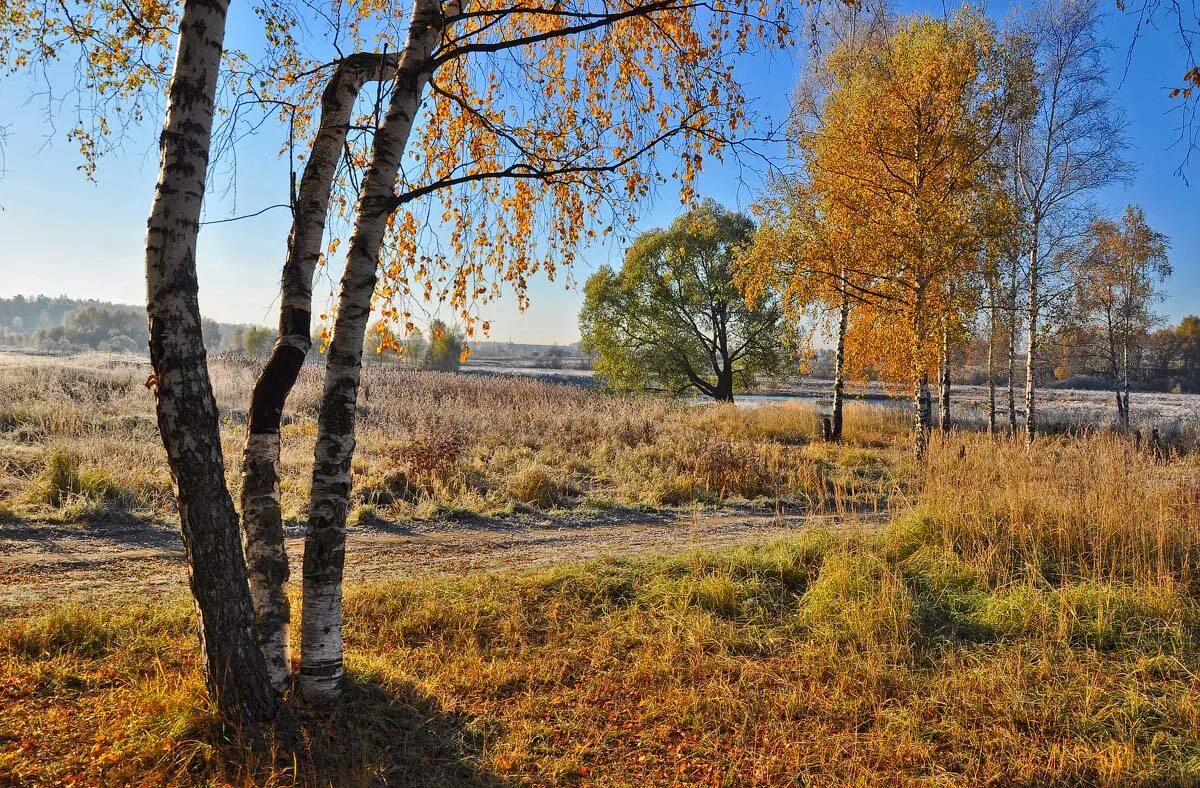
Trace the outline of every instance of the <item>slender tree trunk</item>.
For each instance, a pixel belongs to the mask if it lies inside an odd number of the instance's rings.
[[[849,299],[843,294],[839,310],[838,331],[835,359],[835,373],[833,391],[833,402],[831,420],[830,439],[834,441],[840,441],[842,436],[845,371],[845,343],[850,307]]]
[[[1007,406],[1008,428],[1009,435],[1015,437],[1017,433],[1015,382],[1017,363],[1016,351],[1018,326],[1017,319],[1017,263],[1014,258],[1012,265],[1012,278],[1008,296],[1008,312],[1009,318],[1007,328],[1008,361],[1007,376]]]
[[[940,378],[940,389],[939,428],[943,434],[948,433],[950,426],[951,388],[951,381],[949,363],[949,339],[948,330],[943,320],[942,328],[940,366],[939,372]]]
[[[157,418],[177,497],[191,589],[197,604],[208,688],[221,715],[230,721],[253,722],[273,718],[278,704],[254,630],[254,616],[239,536],[237,515],[225,482],[217,409],[208,373],[199,312],[196,261],[197,236],[209,154],[216,85],[228,6],[226,0],[188,0],[183,7],[175,67],[169,90],[166,118],[160,141],[160,170],[148,224],[146,247],[147,310]]]
[[[1122,369],[1123,383],[1123,393],[1120,395],[1123,400],[1121,412],[1122,426],[1124,430],[1130,429],[1130,414],[1129,401],[1130,391],[1129,368],[1129,353],[1128,340],[1123,345],[1122,353],[1123,353]]]
[[[1035,411],[1035,376],[1037,361],[1037,324],[1039,313],[1039,222],[1036,217],[1033,223],[1032,240],[1030,254],[1028,320],[1027,334],[1028,338],[1027,347],[1025,407],[1025,435],[1027,443],[1032,444],[1036,434]]]
[[[283,408],[311,347],[312,281],[321,251],[333,180],[347,136],[353,107],[365,80],[382,78],[389,65],[393,74],[397,59],[370,54],[355,54],[339,62],[322,96],[320,125],[300,184],[281,282],[279,332],[270,359],[260,375],[251,397],[243,462],[243,537],[251,594],[255,607],[258,639],[265,656],[273,685],[281,691],[289,681],[291,660],[289,641],[290,607],[286,590],[289,568],[284,543],[279,484],[280,426]]]
[[[918,461],[923,460],[927,451],[931,429],[932,413],[931,396],[928,377],[927,373],[922,372],[919,376],[914,388],[914,453]]]
[[[917,293],[912,323],[911,349],[914,390],[914,455],[918,462],[923,461],[927,451],[931,430],[932,412],[929,379],[923,351],[925,295],[923,289]]]
[[[987,346],[988,411],[988,435],[995,435],[997,423],[995,366],[995,345],[997,324],[996,317],[996,296],[994,288],[989,287],[988,341]]]
[[[402,158],[429,74],[427,67],[431,52],[440,41],[444,27],[442,8],[438,0],[419,0],[414,4],[408,43],[401,56],[387,113],[375,137],[372,159],[363,179],[339,295],[338,310],[330,346],[318,428],[303,569],[302,653],[299,683],[302,694],[315,700],[332,700],[340,695],[343,672],[342,623],[341,611],[346,521],[351,483],[351,461],[355,445],[355,412],[365,331],[377,274],[378,255],[394,205],[394,187]]]

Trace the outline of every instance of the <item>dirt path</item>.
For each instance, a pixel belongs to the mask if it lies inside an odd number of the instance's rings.
[[[353,583],[420,576],[534,568],[607,556],[645,555],[766,541],[818,525],[846,528],[876,519],[871,516],[847,521],[835,516],[785,515],[759,511],[723,510],[693,514],[652,514],[624,512],[610,515],[396,524],[382,523],[351,529],[347,549],[347,581]],[[0,614],[26,611],[54,602],[128,598],[153,599],[183,591],[187,577],[178,531],[167,524],[140,523],[87,526],[0,524]],[[294,568],[299,566],[304,541],[297,531],[291,531],[287,543]]]

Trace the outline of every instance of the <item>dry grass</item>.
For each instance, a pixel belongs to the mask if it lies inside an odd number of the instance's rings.
[[[906,458],[889,447],[903,441],[903,416],[878,407],[852,405],[847,418],[851,448],[813,444],[817,415],[809,405],[783,404],[745,410],[727,406],[691,407],[661,399],[617,397],[524,379],[414,372],[367,367],[361,395],[354,491],[355,519],[433,517],[448,513],[503,514],[522,508],[659,507],[739,501],[827,510],[881,507],[905,477]],[[85,520],[107,516],[167,517],[174,504],[163,452],[157,436],[151,395],[142,385],[145,368],[107,355],[66,362],[6,363],[0,386],[0,502],[28,519]],[[283,431],[282,498],[286,517],[301,518],[306,508],[321,381],[319,369],[305,368],[294,392]],[[230,485],[236,495],[246,404],[259,366],[223,360],[212,365],[214,386],[223,415],[222,434]],[[86,485],[51,480],[64,458]]]
[[[719,552],[569,566],[547,572],[399,583],[353,589],[346,599],[350,697],[334,712],[318,712],[292,700],[281,724],[257,738],[218,729],[204,700],[188,606],[125,610],[66,609],[6,626],[0,638],[0,782],[152,783],[173,785],[412,784],[762,785],[856,783],[1190,784],[1200,779],[1200,659],[1194,638],[1200,618],[1190,569],[1124,581],[1096,573],[1080,560],[1078,576],[1000,581],[915,513],[880,536],[812,532],[795,540]],[[1196,551],[1195,531],[1183,550]]]
[[[256,733],[220,730],[204,697],[190,607],[64,608],[0,624],[0,784],[416,785],[1177,784],[1200,783],[1200,465],[1196,453],[1159,463],[1117,436],[1048,437],[1031,449],[969,433],[934,441],[927,466],[918,471],[896,445],[887,415],[858,414],[848,447],[807,444],[803,409],[732,411],[609,398],[534,384],[412,375],[368,392],[360,479],[378,478],[375,510],[393,513],[475,499],[479,506],[515,502],[544,508],[623,498],[682,500],[780,495],[831,507],[886,495],[893,521],[881,533],[809,532],[799,539],[717,552],[594,562],[549,570],[349,588],[346,600],[349,694],[336,710],[318,712],[291,698],[279,726]],[[105,467],[87,447],[103,438],[104,405],[74,410],[83,424],[76,437],[53,435],[62,469],[35,456],[13,489],[77,491],[88,468]],[[109,470],[102,490],[127,489],[127,470]],[[220,379],[225,402],[245,384],[230,371]],[[304,406],[288,430],[301,435],[309,423]],[[53,408],[42,417],[72,422]]]

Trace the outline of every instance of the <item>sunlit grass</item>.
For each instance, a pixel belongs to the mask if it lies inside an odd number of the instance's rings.
[[[0,756],[0,781],[150,782],[168,784],[290,785],[293,781],[344,784],[562,784],[766,784],[913,781],[1067,783],[1189,782],[1200,779],[1200,659],[1193,639],[1200,612],[1184,580],[1170,575],[1120,583],[1085,573],[1074,579],[1001,582],[911,524],[879,536],[810,532],[796,540],[722,551],[566,566],[546,572],[393,583],[352,589],[346,601],[350,694],[334,712],[312,710],[293,700],[278,727],[258,734],[220,730],[204,700],[190,613],[186,604],[121,610],[66,608],[5,626],[0,641],[0,735],[9,745]]]
[[[428,373],[367,366],[361,391],[352,506],[381,519],[437,516],[443,511],[502,516],[518,509],[565,509],[621,506],[650,508],[747,502],[837,511],[879,507],[899,478],[890,468],[905,459],[888,448],[903,440],[899,420],[885,408],[851,403],[846,414],[849,446],[815,445],[818,413],[807,404],[774,404],[756,408],[694,407],[656,397],[622,397],[526,379]],[[33,519],[67,520],[110,513],[165,519],[173,514],[171,483],[156,431],[152,397],[138,379],[145,369],[99,354],[82,360],[5,365],[0,387],[0,496],[14,512]],[[291,397],[282,432],[281,499],[286,517],[302,517],[306,510],[321,380],[320,369],[305,367]],[[210,367],[222,414],[222,440],[230,489],[238,495],[245,410],[258,367],[253,362],[215,361]]]
[[[968,431],[935,438],[923,467],[909,457],[901,415],[857,404],[848,411],[845,445],[812,442],[816,412],[789,404],[749,410],[616,398],[531,382],[385,373],[368,379],[353,521],[464,511],[687,505],[746,500],[826,511],[885,511],[889,524],[877,531],[807,531],[797,538],[741,548],[563,566],[547,571],[400,582],[347,589],[346,609],[349,686],[344,704],[322,712],[290,697],[278,725],[260,732],[222,729],[205,698],[191,604],[61,607],[0,622],[0,784],[335,785],[597,785],[978,784],[1192,784],[1200,782],[1200,457],[1194,453],[1160,459],[1121,435],[1045,435],[1033,447]],[[142,389],[121,383],[128,371],[36,372],[40,395],[7,378],[0,380],[0,517],[82,517],[72,506],[105,506],[155,517],[171,506]],[[298,416],[285,427],[284,506],[302,512],[317,381],[306,376],[296,394]],[[254,370],[233,365],[217,369],[227,456],[236,456],[241,427],[236,411]]]

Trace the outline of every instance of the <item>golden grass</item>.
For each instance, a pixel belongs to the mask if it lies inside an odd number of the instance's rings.
[[[219,730],[204,699],[187,605],[123,610],[65,609],[6,625],[0,638],[0,781],[206,785],[377,784],[630,784],[775,785],[804,783],[1188,783],[1200,779],[1200,660],[1193,636],[1200,619],[1194,595],[1177,583],[1121,583],[1097,580],[990,585],[970,564],[927,543],[899,559],[891,533],[879,539],[814,531],[797,540],[731,550],[627,561],[608,560],[543,572],[389,584],[353,589],[346,601],[350,696],[333,712],[309,709],[293,699],[279,726],[258,736]]]
[[[859,411],[846,447],[807,443],[804,409],[736,411],[619,399],[518,381],[475,381],[437,375],[402,378],[368,394],[360,475],[388,494],[361,500],[364,518],[470,501],[481,508],[517,504],[546,508],[611,500],[717,500],[787,491],[814,506],[856,506],[879,494],[893,514],[881,532],[807,532],[796,539],[714,552],[595,562],[543,571],[402,582],[347,589],[346,608],[349,685],[346,701],[333,710],[315,710],[290,697],[278,726],[258,732],[222,730],[205,700],[190,605],[60,608],[0,624],[0,784],[310,785],[416,785],[1193,784],[1200,782],[1200,466],[1196,453],[1160,462],[1116,436],[1049,436],[1031,448],[969,432],[936,439],[923,468],[911,464],[892,415]],[[95,425],[128,412],[133,389],[70,415],[43,410],[46,423],[77,425],[53,434],[55,451],[73,452],[57,471],[38,453],[20,454],[10,425],[5,444],[15,457],[4,483],[25,495],[41,484],[73,491],[88,468],[104,466],[113,487],[125,485],[126,462],[102,466],[88,448],[106,434]],[[223,398],[238,390],[229,374],[219,379]],[[303,403],[294,435],[308,429]],[[10,396],[14,410],[39,408]]]
[[[663,399],[621,397],[529,380],[366,368],[361,392],[353,505],[364,508],[354,519],[432,517],[448,512],[500,515],[520,508],[663,507],[745,500],[832,511],[881,507],[903,477],[904,454],[888,448],[903,443],[904,419],[892,410],[853,403],[848,410],[847,435],[853,447],[813,444],[818,415],[808,404],[776,404],[748,410],[725,406],[690,407]],[[107,516],[168,517],[174,506],[169,475],[157,435],[151,394],[142,385],[145,368],[108,355],[69,361],[6,362],[0,386],[0,503],[28,519],[79,520]],[[304,368],[290,402],[283,435],[281,490],[285,517],[302,517],[306,509],[320,389],[320,369]],[[237,497],[246,405],[259,366],[251,362],[219,361],[212,364],[213,385],[222,411],[222,438],[229,484]],[[77,479],[54,476],[68,464]]]

